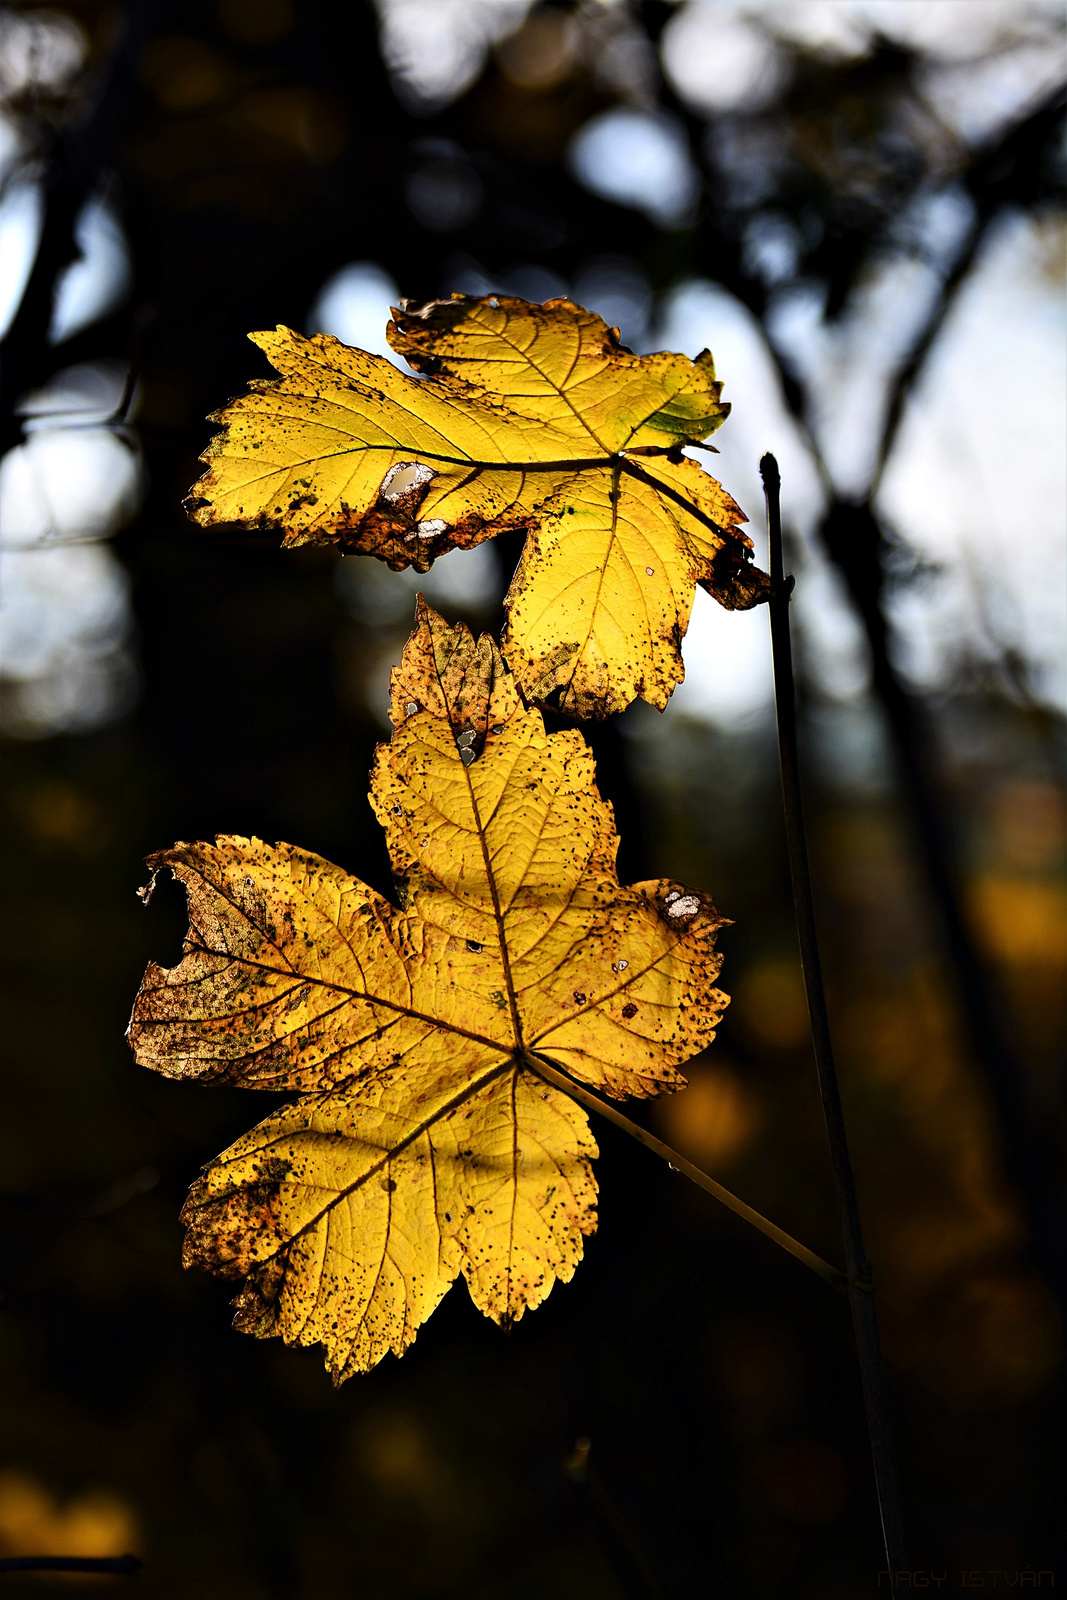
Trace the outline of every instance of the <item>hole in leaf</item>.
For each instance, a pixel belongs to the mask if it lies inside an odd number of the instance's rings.
[[[379,493],[382,499],[391,503],[397,501],[414,489],[422,488],[430,483],[437,474],[425,464],[414,462],[395,463],[384,476]]]

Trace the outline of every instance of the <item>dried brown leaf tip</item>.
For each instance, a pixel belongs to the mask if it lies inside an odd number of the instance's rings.
[[[744,514],[721,485],[681,451],[718,429],[728,413],[709,351],[695,358],[664,352],[639,357],[624,348],[602,319],[563,298],[536,305],[509,296],[456,297],[420,305],[405,301],[388,327],[390,342],[421,377],[402,374],[391,362],[320,335],[308,340],[285,328],[252,335],[280,373],[216,414],[222,429],[203,456],[208,468],[188,503],[195,521],[282,529],[287,544],[334,542],[422,572],[445,550],[470,547],[506,529],[530,535],[511,593],[505,652],[526,696],[582,716],[606,716],[640,696],[662,708],[683,675],[680,649],[698,582],[730,609],[753,607],[767,597],[766,576],[753,567]]]
[[[404,1349],[456,1277],[463,1274],[477,1306],[500,1323],[511,1323],[572,1275],[595,1221],[594,1142],[582,1107],[536,1074],[536,1056],[611,1097],[651,1096],[684,1083],[677,1068],[710,1041],[724,1006],[714,934],[722,922],[708,898],[664,880],[621,887],[614,868],[617,841],[610,809],[597,793],[591,754],[576,729],[547,735],[540,712],[525,705],[495,644],[446,625],[421,603],[416,629],[393,678],[395,732],[376,757],[371,794],[403,893],[402,911],[338,868],[292,846],[230,836],[160,852],[149,866],[173,871],[188,891],[189,929],[182,961],[171,970],[150,965],[135,1005],[129,1037],[141,1063],[171,1077],[288,1091],[297,1097],[208,1165],[185,1205],[186,1261],[240,1282],[237,1325],[259,1336],[278,1333],[290,1344],[321,1344],[337,1381]]]

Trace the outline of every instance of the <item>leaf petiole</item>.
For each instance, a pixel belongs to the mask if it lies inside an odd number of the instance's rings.
[[[530,1052],[524,1052],[525,1062],[531,1070],[590,1109],[602,1115],[714,1197],[816,1273],[843,1295],[848,1294],[848,1282],[845,1275],[749,1206],[671,1147],[628,1118],[613,1106],[574,1081],[543,1058]]]

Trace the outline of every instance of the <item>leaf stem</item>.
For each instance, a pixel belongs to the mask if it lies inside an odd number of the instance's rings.
[[[766,500],[770,549],[771,598],[769,603],[779,754],[789,861],[801,956],[816,1063],[848,1273],[848,1291],[865,1404],[887,1562],[891,1571],[908,1570],[896,1459],[869,1262],[866,1258],[834,1060],[821,966],[800,783],[788,604],[794,581],[784,577],[780,498],[780,472],[774,455],[765,454],[759,464]]]
[[[667,1161],[670,1166],[684,1175],[816,1273],[841,1293],[848,1293],[846,1276],[738,1198],[678,1152],[626,1116],[612,1105],[577,1083],[539,1055],[526,1052],[524,1058],[531,1070],[616,1125],[645,1147]]]

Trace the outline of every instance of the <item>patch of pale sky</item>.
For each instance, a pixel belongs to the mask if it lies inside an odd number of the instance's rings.
[[[847,59],[865,55],[879,34],[917,51],[926,61],[918,79],[929,99],[966,138],[982,138],[1043,90],[1050,73],[1062,72],[1060,53],[1064,17],[1061,0],[853,0],[688,0],[667,23],[661,38],[661,65],[672,85],[695,109],[711,112],[760,109],[779,89],[785,69],[779,42]],[[414,110],[434,111],[454,100],[477,78],[493,45],[520,27],[531,0],[378,0],[383,52],[398,94]],[[648,70],[634,70],[630,84],[624,71],[612,87],[636,104],[648,98]],[[584,21],[596,32],[591,13]]]
[[[370,261],[361,261],[346,265],[331,275],[320,291],[308,315],[307,330],[309,334],[322,333],[332,334],[344,343],[388,358],[406,371],[408,365],[389,348],[385,333],[391,307],[399,302],[398,286],[382,266]]]
[[[748,8],[731,2],[708,4],[701,0],[680,8],[662,32],[660,51],[664,71],[673,88],[692,106],[707,113],[758,109],[773,99],[782,79],[783,64],[769,31],[747,17]]]
[[[938,0],[934,3],[917,4],[912,0],[843,0],[834,0],[834,7],[850,11],[858,24],[940,61],[972,61],[1017,42],[1035,39],[1045,41],[1062,34],[1064,18],[1061,0]],[[806,6],[776,0],[784,14],[791,10],[802,13]]]
[[[930,358],[923,381],[910,406],[879,494],[879,508],[925,559],[938,564],[939,574],[899,592],[891,609],[907,672],[923,687],[941,687],[960,660],[996,659],[1006,646],[1028,663],[1034,693],[1047,704],[1064,704],[1067,637],[1067,490],[1064,479],[1064,441],[1067,436],[1067,397],[1064,385],[1067,344],[1061,284],[1049,266],[1043,225],[1019,215],[1006,218],[992,238]]]
[[[57,9],[23,13],[5,9],[0,12],[0,100],[13,98],[37,90],[52,94],[62,92],[69,87],[84,63],[88,50],[88,40],[82,27],[72,16]]]
[[[141,497],[141,465],[137,451],[113,430],[106,427],[51,428],[36,431],[5,455],[0,465],[0,548],[8,549],[99,538],[111,532],[135,512]]]
[[[1061,704],[1067,627],[1067,496],[1063,476],[1065,331],[1059,284],[1041,264],[1040,225],[1020,217],[1005,223],[987,249],[930,359],[925,381],[909,406],[879,497],[879,508],[923,562],[937,566],[937,574],[899,588],[890,606],[899,660],[909,677],[926,689],[945,689],[962,663],[996,659],[1009,647],[1027,663],[1036,695],[1051,704]],[[767,352],[752,317],[720,287],[696,282],[674,292],[654,343],[691,354],[710,345],[735,411],[714,439],[723,454],[705,461],[762,530],[762,500],[757,470],[760,453],[771,448],[782,466],[784,516],[805,542],[803,573],[795,604],[809,668],[823,694],[845,701],[863,690],[867,676],[866,649],[835,574],[811,538],[824,500],[811,458],[786,411]],[[822,324],[810,320],[807,371],[824,391],[822,431],[838,464],[850,450],[870,460],[882,386],[902,345],[883,328],[898,319],[916,290],[913,264],[897,261],[850,332],[859,349],[826,353]],[[688,679],[673,701],[676,709],[728,724],[749,717],[769,695],[765,637],[717,607],[697,606],[684,648]]]
[[[660,45],[664,70],[674,89],[696,109],[711,113],[737,110],[756,111],[774,97],[787,70],[778,44],[794,45],[838,58],[856,58],[868,53],[878,34],[916,51],[921,58],[918,86],[943,119],[969,140],[982,139],[1051,89],[1062,78],[1064,11],[1060,0],[942,0],[924,4],[917,0],[689,0],[666,25]]]
[[[96,544],[55,550],[8,553],[4,557],[5,583],[0,596],[0,630],[3,640],[2,670],[5,678],[28,679],[47,675],[59,657],[73,649],[94,652],[110,648],[129,630],[128,577],[106,546]]]
[[[43,223],[43,202],[39,184],[31,180],[16,180],[9,183],[0,197],[0,338],[4,337],[19,307],[32,268]]]
[[[12,549],[102,538],[129,519],[139,506],[143,485],[140,452],[124,428],[113,426],[112,420],[122,404],[128,370],[120,363],[98,362],[65,369],[40,390],[24,398],[19,409],[24,418],[24,441],[6,453],[0,463],[0,549]]]
[[[112,206],[102,197],[92,197],[82,209],[75,224],[75,239],[80,255],[59,275],[49,336],[53,344],[62,342],[114,310],[129,292],[132,282],[132,266],[124,230]],[[43,219],[43,202],[39,182],[32,177],[11,182],[0,199],[0,338],[5,334],[21,303],[37,250]]]
[[[0,675],[18,691],[4,702],[3,729],[22,737],[44,737],[62,731],[81,732],[102,725],[122,713],[130,702],[136,677],[126,644],[132,618],[127,574],[107,544],[98,543],[4,553],[0,586]]]
[[[748,513],[757,563],[767,567],[766,529],[759,461],[770,450],[781,467],[783,516],[788,527],[805,543],[804,585],[794,605],[810,646],[813,667],[821,690],[837,698],[850,698],[865,687],[867,670],[866,654],[859,628],[843,597],[840,582],[811,538],[825,502],[821,481],[799,428],[786,409],[777,372],[756,319],[737,299],[719,286],[698,280],[672,292],[649,347],[675,349],[691,355],[709,346],[733,412],[713,438],[720,455],[693,452]],[[741,726],[766,712],[773,698],[767,619],[764,607],[748,613],[726,612],[700,591],[683,648],[687,679],[672,700],[671,710],[728,727]]]
[[[777,348],[781,349],[809,391],[813,433],[832,480],[844,496],[862,496],[874,471],[889,379],[908,351],[928,313],[942,281],[934,269],[918,259],[897,256],[879,264],[841,317],[828,324],[823,318],[822,294],[813,286],[798,285],[783,292],[771,306],[767,325]]]
[[[83,731],[112,719],[128,705],[135,676],[125,642],[132,626],[128,581],[120,562],[100,540],[137,511],[143,489],[140,453],[125,429],[109,423],[124,399],[127,371],[121,364],[97,362],[69,368],[21,402],[25,439],[0,460],[0,676],[18,688],[3,714],[5,730],[24,737],[43,737],[60,731]]]
[[[413,111],[436,111],[457,97],[477,78],[492,44],[520,26],[531,0],[426,0],[376,0],[380,23],[382,51],[395,88],[402,101]]]
[[[663,112],[616,106],[591,118],[578,131],[568,148],[567,161],[573,173],[584,186],[604,198],[639,209],[662,226],[679,226],[688,219],[700,188],[698,174],[692,161],[684,126]]]
[[[926,61],[917,72],[917,84],[928,103],[935,109],[940,119],[971,144],[978,144],[996,135],[996,131],[1040,102],[1063,82],[1065,62],[1061,40],[1024,42],[981,60],[947,61]]]
[[[112,207],[104,199],[92,198],[82,210],[75,226],[75,240],[81,255],[63,271],[57,283],[49,338],[52,343],[60,343],[115,310],[129,294],[133,279],[132,265],[124,231]]]

